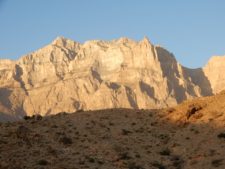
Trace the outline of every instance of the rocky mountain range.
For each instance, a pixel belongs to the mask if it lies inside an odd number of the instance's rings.
[[[223,72],[225,65],[225,57],[216,56],[211,58],[207,64],[202,68],[192,69],[187,68],[178,63],[172,53],[162,47],[153,45],[147,37],[138,42],[127,38],[122,38],[110,41],[104,41],[98,40],[88,41],[83,44],[62,37],[58,37],[50,44],[15,61],[9,60],[0,60],[0,119],[2,120],[22,118],[25,115],[31,115],[36,114],[47,115],[56,114],[60,112],[74,112],[81,109],[86,110],[91,110],[113,108],[139,108],[149,109],[173,106],[185,100],[196,97],[213,95],[219,92],[225,88],[225,75]]]

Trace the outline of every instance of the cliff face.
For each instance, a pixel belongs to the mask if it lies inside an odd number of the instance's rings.
[[[225,57],[215,56],[211,58],[207,64],[203,69],[205,73],[205,74],[208,78],[209,82],[210,80],[211,88],[212,88],[214,93],[218,93],[222,90],[225,89],[225,76],[224,72],[225,64]]]
[[[161,47],[152,45],[146,37],[139,42],[124,38],[107,42],[108,41],[89,41],[82,44],[60,37],[45,47],[25,56],[16,61],[4,60],[0,60],[0,112],[10,118],[19,118],[26,114],[30,115],[38,113],[42,115],[54,114],[60,112],[73,112],[79,109],[130,108],[158,108],[176,105],[184,100],[196,97],[210,95],[223,89],[223,83],[220,83],[222,72],[216,77],[213,75],[221,70],[225,62],[217,63],[209,64],[202,69],[191,69],[185,68],[177,62],[173,55],[165,49]]]

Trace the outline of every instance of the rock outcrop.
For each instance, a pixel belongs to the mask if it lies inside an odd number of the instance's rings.
[[[0,60],[0,109],[1,115],[5,118],[20,118],[25,115],[30,115],[37,114],[46,115],[55,114],[59,112],[73,112],[80,109],[89,110],[111,108],[159,108],[176,105],[184,100],[195,97],[211,95],[224,89],[225,77],[221,71],[225,63],[224,58],[214,58],[202,69],[189,69],[184,67],[178,63],[172,53],[161,47],[152,45],[146,36],[143,40],[137,42],[127,38],[121,38],[117,40],[109,41],[99,41],[101,40],[88,41],[83,44],[61,37],[59,37],[50,44],[41,49],[22,57],[18,61]]]

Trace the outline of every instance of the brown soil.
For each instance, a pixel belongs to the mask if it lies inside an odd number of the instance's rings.
[[[28,118],[23,121],[8,123],[0,123],[0,169],[7,169],[89,169],[183,169],[211,169],[216,168],[221,169],[225,169],[225,94],[222,93],[215,96],[187,101],[176,107],[163,110],[148,110],[114,109],[94,111],[79,112],[71,114],[63,113],[54,116],[44,117]]]

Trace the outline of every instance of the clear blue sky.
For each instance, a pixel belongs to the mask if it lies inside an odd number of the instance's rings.
[[[5,58],[16,59],[23,55],[40,48],[49,43],[58,36],[63,36],[81,42],[92,39],[98,39],[109,40],[125,36],[137,40],[142,39],[145,35],[148,36],[151,42],[165,47],[175,55],[178,61],[185,66],[193,68],[203,66],[212,55],[225,55],[225,0],[142,0],[0,0],[0,58]]]

